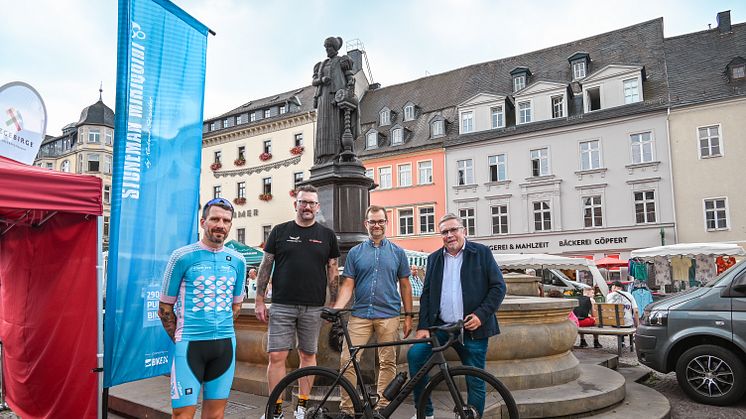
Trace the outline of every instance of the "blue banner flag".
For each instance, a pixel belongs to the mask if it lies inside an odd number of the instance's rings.
[[[171,343],[157,315],[163,273],[171,251],[197,239],[196,216],[199,206],[199,185],[206,51],[208,28],[167,0],[119,0],[119,15],[116,108],[110,241],[105,313],[104,383],[106,387],[164,374],[169,371]]]

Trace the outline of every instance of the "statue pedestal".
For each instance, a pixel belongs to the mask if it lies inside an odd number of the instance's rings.
[[[365,212],[369,204],[369,191],[373,185],[373,180],[365,176],[365,167],[358,161],[352,162],[332,162],[313,166],[310,170],[311,176],[305,183],[315,186],[318,190],[318,194],[320,205],[320,214],[316,215],[319,222],[335,231],[338,237],[340,250],[342,255],[339,261],[339,266],[344,266],[344,260],[348,251],[354,246],[367,238],[367,233],[364,227]]]

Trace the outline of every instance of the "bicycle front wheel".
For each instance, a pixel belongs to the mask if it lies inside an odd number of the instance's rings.
[[[431,379],[417,404],[417,419],[425,419],[428,399],[432,400],[433,414],[436,419],[444,418],[473,419],[489,418],[493,419],[504,418],[515,419],[519,418],[518,409],[514,399],[509,390],[497,378],[485,371],[474,367],[466,366],[449,368],[448,374],[455,384],[456,396],[460,399],[462,407],[460,413],[456,399],[449,389],[444,374],[441,372]],[[485,397],[479,397],[483,393]]]
[[[281,413],[285,419],[292,419],[297,417],[298,397],[302,389],[311,388],[303,417],[307,419],[325,419],[329,417],[337,417],[340,410],[340,399],[344,396],[349,397],[352,402],[352,413],[354,417],[362,411],[360,400],[350,381],[341,376],[338,371],[322,367],[305,367],[292,372],[279,382],[270,395],[265,410],[265,419],[281,417],[276,407],[279,401]]]

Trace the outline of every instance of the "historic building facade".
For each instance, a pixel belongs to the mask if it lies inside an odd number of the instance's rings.
[[[203,127],[200,199],[202,203],[216,197],[223,197],[233,202],[236,210],[230,238],[251,246],[259,246],[264,243],[274,225],[293,219],[295,215],[293,204],[295,197],[294,190],[300,182],[307,180],[314,162],[314,145],[316,113],[314,106],[315,87],[307,86],[298,89],[248,102],[219,116],[205,120]],[[368,80],[362,69],[364,51],[356,47],[347,52],[353,62],[356,96],[362,98],[368,88]]]
[[[447,101],[423,88],[429,81],[425,78],[384,88],[369,90],[361,103],[361,131],[355,142],[355,150],[365,165],[368,176],[372,178],[377,186],[370,194],[370,203],[386,207],[388,220],[387,237],[405,249],[417,251],[432,252],[443,244],[437,229],[437,221],[446,213],[446,205],[443,140],[458,133],[450,121],[455,117],[453,108],[448,106]]]
[[[274,225],[294,218],[293,200],[296,184],[308,178],[310,168],[313,164],[313,144],[315,113],[312,106],[314,89],[309,86],[269,97],[251,101],[218,117],[206,120],[203,127],[200,200],[203,204],[212,198],[223,197],[233,202],[236,210],[230,238],[249,245],[257,246],[263,243]]]
[[[103,244],[104,250],[108,250],[109,231],[111,207],[112,165],[114,130],[114,111],[104,104],[100,96],[97,102],[83,109],[78,122],[71,123],[63,127],[61,136],[46,136],[34,161],[34,165],[52,170],[72,173],[93,175],[102,179],[103,225]]]
[[[740,193],[743,181],[741,175],[746,153],[746,23],[731,25],[730,12],[720,12],[717,28],[665,39],[671,94],[670,132],[674,182],[678,240],[682,242],[731,242],[746,247],[746,197]]]
[[[445,212],[454,212],[464,219],[469,239],[489,245],[495,252],[514,253],[536,252],[596,257],[612,254],[628,255],[629,250],[675,242],[675,229],[667,118],[667,88],[662,19],[657,19],[622,29],[515,57],[483,63],[368,92],[363,103],[362,129],[355,148],[379,187],[371,193],[371,202],[391,206],[390,227],[392,239],[408,249],[431,251],[443,244],[435,231],[430,234],[429,219],[417,212],[423,206],[426,216],[433,206],[436,220]],[[420,196],[417,191],[419,153],[439,154],[438,149],[445,150],[442,168],[434,158],[432,191]]]
[[[468,236],[500,253],[545,253],[594,257],[616,254],[625,257],[630,250],[675,242],[672,186],[666,117],[667,89],[662,18],[626,28],[519,56],[456,70],[450,81],[479,79],[484,81],[462,92],[456,104],[459,135],[445,141],[448,209],[464,218]]]

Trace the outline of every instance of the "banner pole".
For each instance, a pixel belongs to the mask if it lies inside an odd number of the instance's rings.
[[[102,410],[107,402],[102,399],[103,379],[103,298],[104,276],[103,241],[103,216],[97,216],[97,291],[96,295],[97,301],[97,369],[96,367],[97,379],[98,414],[97,418],[107,417],[105,410]]]

